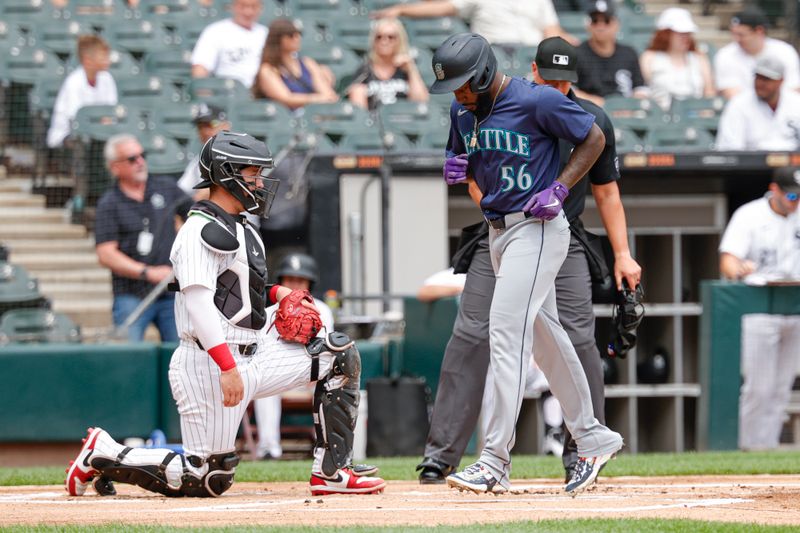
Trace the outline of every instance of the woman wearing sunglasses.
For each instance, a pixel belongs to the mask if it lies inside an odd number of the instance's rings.
[[[396,19],[380,19],[374,24],[370,37],[370,48],[366,62],[355,75],[353,82],[347,90],[349,99],[354,104],[371,110],[380,105],[388,105],[402,99],[425,102],[429,99],[427,88],[409,52],[408,37],[402,24]]]

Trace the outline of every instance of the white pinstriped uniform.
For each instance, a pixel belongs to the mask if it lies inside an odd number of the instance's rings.
[[[174,353],[170,363],[169,376],[173,395],[181,417],[181,429],[185,453],[205,458],[212,454],[234,450],[237,431],[246,407],[252,399],[274,395],[309,382],[311,361],[303,345],[282,341],[273,327],[256,331],[233,326],[217,309],[226,339],[234,356],[244,384],[244,399],[235,407],[224,407],[219,381],[220,369],[206,351],[200,349],[195,342],[195,332],[187,311],[183,295],[179,293],[176,298],[176,324],[181,343]],[[200,231],[209,220],[202,215],[191,216],[180,230],[173,246],[171,256],[176,278],[182,289],[194,285],[215,289],[218,276],[232,265],[236,254],[219,254],[208,249],[201,241]],[[259,344],[253,356],[243,356],[238,353],[238,344],[254,343]],[[331,358],[323,355],[320,359],[320,376],[326,375],[330,370]],[[263,254],[264,248],[259,236],[257,240]]]

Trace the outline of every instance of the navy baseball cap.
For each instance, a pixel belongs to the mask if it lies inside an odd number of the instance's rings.
[[[783,191],[796,194],[800,192],[800,167],[783,167],[776,170],[774,174],[773,180]]]
[[[578,78],[577,69],[577,52],[576,48],[560,37],[551,37],[541,41],[538,47],[535,60],[539,73],[544,80],[551,81],[564,81],[577,82]]]
[[[754,28],[761,26],[765,28],[769,26],[769,20],[764,12],[759,8],[755,6],[751,6],[735,14],[731,19],[731,26],[744,25]]]
[[[615,17],[615,11],[614,4],[613,0],[593,0],[587,3],[586,13],[589,15],[596,14],[603,14],[609,17]]]

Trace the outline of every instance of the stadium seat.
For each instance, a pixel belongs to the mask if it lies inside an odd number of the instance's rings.
[[[235,130],[248,133],[260,139],[269,141],[270,148],[273,149],[271,140],[281,136],[290,137],[297,124],[290,111],[282,105],[268,100],[256,100],[235,105],[230,114],[231,122]]]
[[[370,129],[365,128],[363,131],[349,133],[343,136],[338,144],[338,150],[361,151],[382,151],[387,150],[399,152],[406,152],[414,150],[414,146],[403,133],[388,131],[384,130],[383,134],[374,126]]]
[[[115,79],[138,76],[144,71],[139,62],[129,52],[122,50],[116,50],[112,49],[109,54],[110,64],[109,71]],[[77,54],[73,54],[67,61],[67,71],[71,72],[80,66]]]
[[[567,32],[578,38],[580,41],[584,40],[587,34],[587,29],[588,15],[582,10],[577,11],[559,12],[558,16],[561,27]]]
[[[143,62],[145,72],[176,84],[183,85],[187,83],[191,78],[191,50],[186,48],[180,48],[176,47],[156,52],[152,52],[146,55]]]
[[[712,132],[716,132],[721,114],[725,105],[725,100],[720,97],[714,97],[711,98],[674,99],[671,106],[672,122],[688,126],[693,126],[705,129]]]
[[[420,48],[411,46],[409,52],[414,60],[418,70],[426,85],[429,86],[435,81],[435,75],[432,69],[432,52],[426,48]]]
[[[110,28],[114,25],[121,25],[135,21],[140,16],[137,12],[127,7],[126,2],[89,0],[70,0],[67,8],[62,10],[63,17],[68,20],[75,20],[84,25],[88,25],[99,31]]]
[[[454,17],[439,17],[441,18],[419,19],[404,19],[404,23],[409,35],[409,41],[413,46],[422,47],[434,50],[440,46],[450,35],[469,31],[466,25],[461,19]]]
[[[316,19],[324,22],[333,19],[340,19],[344,17],[352,17],[361,15],[360,11],[357,5],[350,0],[284,0],[293,16],[300,16],[304,18]]]
[[[291,7],[288,3],[281,0],[262,0],[262,13],[259,22],[266,26],[268,26],[270,22],[276,18],[285,17],[291,17],[293,13]]]
[[[186,22],[177,27],[173,35],[175,45],[181,49],[192,51],[200,35],[210,22],[207,20],[198,19]]]
[[[65,314],[47,309],[12,309],[3,314],[0,320],[0,344],[17,343],[77,343],[81,342],[80,328]]]
[[[644,143],[641,138],[632,129],[620,127],[615,127],[614,130],[615,136],[616,150],[618,153],[639,152],[644,151]]]
[[[645,137],[645,151],[652,152],[701,152],[713,150],[714,140],[710,133],[701,128],[679,124],[668,124],[650,130]]]
[[[172,137],[156,131],[138,135],[143,148],[147,154],[147,159],[148,171],[152,174],[166,174],[179,175],[183,173],[189,161],[186,150]]]
[[[437,106],[422,102],[404,101],[399,101],[393,104],[381,106],[378,111],[384,129],[405,134],[414,141],[424,133],[432,130],[442,132],[446,138],[449,124],[449,117],[443,116]]]
[[[427,151],[437,151],[443,154],[446,149],[448,140],[448,130],[443,131],[445,132],[433,130],[434,131],[428,131],[422,134],[417,141],[416,145],[418,150]]]
[[[628,34],[633,35],[644,35],[651,37],[655,30],[655,18],[654,16],[641,13],[636,13],[625,17],[624,23]]]
[[[142,19],[170,28],[175,28],[200,16],[196,0],[140,0],[136,10]]]
[[[38,285],[35,279],[31,278],[26,270],[22,267],[8,263],[0,262],[0,316],[11,309],[22,308],[34,308],[49,307],[49,303],[45,297],[39,293]]]
[[[86,141],[90,140],[105,141],[114,134],[126,132],[135,134],[145,130],[146,124],[142,120],[138,111],[122,104],[106,105],[86,106],[79,109],[74,120],[72,121],[70,137],[80,140]]]
[[[32,118],[34,157],[37,178],[42,178],[45,173],[45,169],[48,153],[46,145],[46,135],[51,122],[52,111],[59,91],[63,82],[63,77],[39,79],[29,94],[30,110]]]
[[[29,85],[33,85],[36,81],[44,77],[60,76],[65,73],[65,67],[55,54],[46,49],[37,47],[15,47],[8,48],[0,60],[3,64],[2,70],[7,81]]]
[[[172,103],[180,103],[183,99],[182,93],[172,84],[163,80],[157,76],[145,76],[125,77],[120,77],[115,80],[118,94],[118,101],[124,105],[145,108],[167,102]]]
[[[0,20],[0,48],[5,49],[15,46],[19,47],[28,45],[28,39],[25,33],[16,25],[8,22],[4,20]]]
[[[123,49],[135,54],[142,54],[150,52],[159,52],[175,44],[175,39],[159,24],[146,20],[139,20],[120,25],[115,25],[105,29],[104,36],[112,47]]]
[[[605,100],[604,109],[610,118],[614,126],[630,128],[640,133],[644,133],[650,129],[658,127],[669,122],[670,117],[661,110],[656,104],[649,100],[645,99],[618,97],[609,97]]]
[[[91,33],[91,30],[77,21],[71,20],[69,21],[49,21],[40,23],[33,27],[31,42],[32,45],[45,48],[60,56],[60,57],[65,58],[76,52],[77,39],[80,34]]]
[[[301,129],[308,131],[321,131],[335,135],[342,135],[352,132],[357,132],[371,126],[374,122],[367,111],[348,102],[342,103],[318,104],[310,104],[304,107],[304,113],[300,122]]]
[[[362,61],[352,50],[328,43],[315,46],[304,47],[303,54],[315,60],[320,64],[329,67],[338,81],[339,89],[342,90],[346,87],[347,80],[352,80],[352,75],[360,68]]]
[[[160,131],[184,143],[197,138],[197,130],[193,122],[194,117],[197,104],[185,102],[178,103],[160,104],[150,110],[150,117],[151,128],[155,130]]]
[[[370,19],[355,17],[339,20],[332,30],[334,41],[344,47],[348,48],[361,55],[365,54],[370,47],[369,38],[372,26]]]
[[[54,18],[56,14],[49,1],[37,0],[3,0],[0,3],[0,21],[20,27],[28,31],[37,24]]]
[[[251,92],[238,81],[233,79],[211,77],[191,79],[186,88],[186,92],[192,102],[206,101],[227,109],[231,107],[231,102],[240,102],[252,99]]]

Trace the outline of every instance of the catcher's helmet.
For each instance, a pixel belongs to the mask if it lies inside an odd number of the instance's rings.
[[[309,255],[297,253],[288,255],[281,260],[276,275],[279,280],[285,276],[294,276],[306,279],[311,282],[311,288],[318,280],[318,269],[316,261]]]
[[[488,91],[497,72],[497,60],[488,41],[479,34],[471,33],[462,33],[451,36],[435,50],[432,60],[432,66],[436,79],[430,88],[430,93],[446,93],[455,91],[469,81],[471,92],[478,94]]]
[[[268,177],[275,164],[266,144],[247,134],[223,131],[210,138],[202,148],[199,161],[200,175],[204,179],[193,188],[197,189],[206,188],[214,184],[222,187],[240,201],[247,212],[260,216],[267,216],[279,184],[279,180]],[[259,166],[258,176],[264,185],[251,190],[253,185],[247,183],[241,173],[241,168]]]

